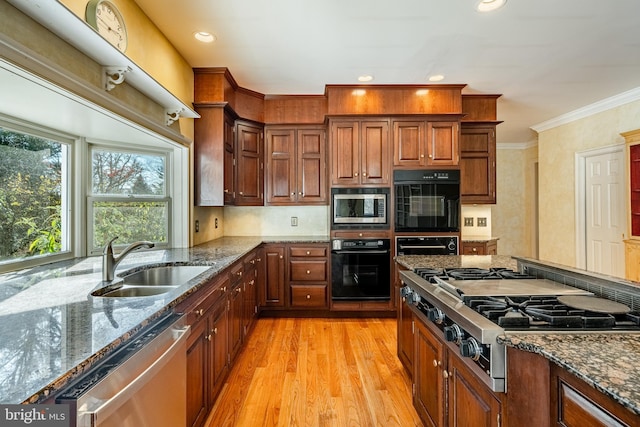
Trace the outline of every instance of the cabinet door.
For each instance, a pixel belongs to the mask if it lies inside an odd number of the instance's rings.
[[[208,340],[210,348],[209,350],[211,359],[210,365],[211,373],[211,384],[209,396],[209,405],[213,406],[230,367],[228,340],[229,329],[228,310],[227,300],[225,297],[213,308],[209,317],[209,333]],[[227,283],[222,286],[228,286]]]
[[[387,121],[380,121],[370,122],[366,121],[361,123],[361,146],[360,153],[361,157],[360,164],[361,184],[379,184],[381,185],[390,183],[389,174],[390,165],[389,150],[389,125]]]
[[[235,139],[235,124],[233,119],[225,114],[224,123],[224,203],[226,205],[233,205],[235,202],[235,178],[236,172]]]
[[[496,180],[496,151],[495,126],[480,126],[464,124],[461,129],[460,144],[461,156],[460,160],[461,182],[461,203],[496,203],[496,194],[495,190]]]
[[[198,427],[203,425],[206,419],[209,407],[207,398],[208,392],[208,356],[207,323],[206,318],[192,325],[190,334],[187,345],[187,370],[186,374],[187,392],[187,420],[186,425],[189,427]]]
[[[413,315],[407,303],[403,301],[403,297],[397,308],[397,341],[398,357],[406,369],[411,373],[413,372],[414,343],[413,328]],[[399,292],[399,288],[395,289]]]
[[[263,205],[263,132],[262,128],[254,125],[239,123],[236,128],[236,141],[237,155],[236,182],[237,186],[236,201],[236,205]]]
[[[426,146],[424,142],[426,139],[426,122],[422,121],[393,121],[393,132],[394,166],[405,167],[423,167],[426,163]]]
[[[261,294],[261,305],[267,307],[284,307],[286,302],[285,294],[285,248],[281,245],[267,245],[265,248],[265,282]]]
[[[229,297],[229,348],[230,360],[233,361],[241,347],[243,336],[243,288],[242,283],[238,283],[232,287]]]
[[[478,380],[476,375],[466,367],[456,354],[449,354],[448,367],[448,423],[452,426],[487,427],[499,427],[500,421],[501,405],[490,389]]]
[[[197,106],[196,110],[202,118],[194,121],[194,175],[195,197],[194,203],[198,206],[224,206],[224,174],[225,170],[224,159],[224,111],[221,107]]]
[[[299,203],[312,204],[324,204],[328,201],[327,194],[326,139],[324,129],[298,129],[297,134],[297,200]]]
[[[460,155],[459,142],[459,124],[456,122],[428,122],[427,127],[427,165],[433,165],[454,166],[459,164]]]
[[[295,140],[295,131],[292,129],[267,129],[266,134],[267,178],[267,202],[270,204],[289,204],[296,201],[297,188],[295,179],[296,175]]]
[[[359,184],[360,150],[359,148],[360,128],[358,121],[340,121],[331,123],[331,157],[332,185],[340,186],[349,185],[355,185]]]
[[[421,321],[415,321],[414,348],[414,394],[413,398],[414,406],[426,426],[433,427],[444,426],[445,418],[445,390],[444,374],[447,370],[444,346],[429,330]]]

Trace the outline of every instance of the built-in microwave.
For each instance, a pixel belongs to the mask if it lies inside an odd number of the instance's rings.
[[[389,228],[388,201],[390,192],[390,188],[331,188],[332,212],[332,229],[358,228]]]

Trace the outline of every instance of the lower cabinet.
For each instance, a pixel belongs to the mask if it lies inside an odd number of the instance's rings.
[[[191,327],[191,331],[187,344],[187,426],[191,427],[203,425],[220,389],[229,369],[228,332],[228,301],[227,294],[229,282],[228,276],[224,275],[206,287],[205,295],[192,297],[178,308],[187,314],[187,320]]]
[[[401,297],[400,290],[403,285],[400,279],[399,274],[400,268],[405,268],[395,263],[395,284],[394,289],[395,297],[398,301],[397,306],[397,351],[398,357],[405,368],[412,376],[413,374],[414,340],[413,333],[414,329],[412,312],[405,300],[405,297]]]
[[[497,255],[497,239],[491,239],[486,241],[463,241],[462,245],[461,254],[464,255]]]
[[[498,427],[501,422],[501,402],[491,390],[478,379],[476,374],[463,362],[457,352],[457,348],[452,348],[438,337],[427,320],[415,315],[414,320],[415,329],[414,340],[413,378],[414,390],[413,403],[419,415],[426,426]]]

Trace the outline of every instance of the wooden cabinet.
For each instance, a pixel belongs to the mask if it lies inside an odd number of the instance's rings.
[[[461,203],[496,204],[496,146],[495,125],[480,123],[462,123],[460,138]]]
[[[556,365],[552,364],[551,369],[551,425],[566,427],[601,426],[621,427],[626,426],[640,426],[640,417],[632,413],[615,401],[599,392],[578,378]]]
[[[280,244],[267,244],[264,249],[265,267],[265,276],[264,285],[260,287],[260,306],[265,308],[274,307],[285,307],[286,300],[285,293],[285,246]]]
[[[261,277],[258,272],[262,269],[261,250],[256,250],[245,257],[243,262],[244,266],[243,295],[243,306],[244,310],[243,321],[243,335],[246,337],[253,327],[258,314],[257,292],[258,286],[258,282]]]
[[[474,372],[462,361],[455,346],[447,344],[436,335],[439,331],[421,315],[415,315],[414,352],[414,369],[413,374],[414,390],[413,403],[423,422],[428,426],[445,426],[496,427],[500,425],[501,411],[501,402],[490,389],[477,378],[478,374]]]
[[[264,151],[263,130],[262,126],[249,122],[241,121],[236,121],[236,184],[237,192],[235,196],[235,205],[255,205],[259,206],[264,204]]]
[[[230,360],[234,360],[243,343],[244,319],[243,303],[244,298],[243,293],[243,263],[238,263],[232,266],[230,274],[229,310],[229,348]]]
[[[331,173],[331,182],[333,186],[386,185],[390,183],[389,138],[389,120],[330,120]]]
[[[296,308],[315,309],[328,309],[328,274],[329,270],[328,261],[328,256],[329,248],[327,244],[315,244],[293,245],[289,245],[289,259],[288,259],[289,271],[290,307],[294,309]]]
[[[266,146],[267,168],[266,172],[267,186],[267,202],[271,205],[312,204],[327,204],[327,179],[326,140],[324,127],[312,126],[285,127],[279,126],[271,126],[266,129]]]
[[[486,241],[462,241],[461,255],[497,255],[497,239],[491,239]]]
[[[203,290],[179,305],[177,309],[187,314],[187,322],[191,327],[191,332],[187,344],[187,370],[186,374],[187,392],[187,426],[202,426],[219,392],[229,370],[228,333],[228,316],[227,293],[229,282],[228,275],[223,275],[216,279]]]
[[[399,274],[400,270],[406,270],[405,268],[396,263],[395,266],[395,277],[394,281],[395,299],[398,301],[396,306],[397,312],[397,351],[398,357],[405,368],[412,376],[413,372],[414,334],[413,316],[411,310],[406,302],[406,298],[400,296],[400,290],[403,286]]]
[[[235,132],[235,124],[233,118],[226,114],[224,117],[224,154],[223,165],[224,169],[223,174],[223,182],[224,188],[223,192],[224,202],[225,205],[231,205],[235,204],[236,186],[235,182],[236,172]]]
[[[457,166],[460,160],[459,141],[459,122],[445,122],[421,120],[394,119],[392,123],[393,135],[393,167],[417,168],[431,166]]]
[[[227,138],[224,125],[227,119],[224,108],[211,104],[199,104],[194,107],[201,117],[194,121],[194,203],[198,206],[223,206],[225,202],[225,181],[227,169],[225,169],[225,138]]]

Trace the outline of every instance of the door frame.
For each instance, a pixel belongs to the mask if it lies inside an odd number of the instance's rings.
[[[586,269],[587,262],[586,257],[586,162],[587,158],[607,154],[620,153],[622,158],[623,176],[627,176],[627,162],[624,161],[625,149],[625,144],[623,143],[577,152],[575,154],[575,182],[576,186],[575,193],[575,226],[576,244],[575,248],[576,254],[576,268]],[[623,194],[628,194],[628,184],[627,179],[623,179]],[[626,208],[626,203],[621,207],[625,212]]]

